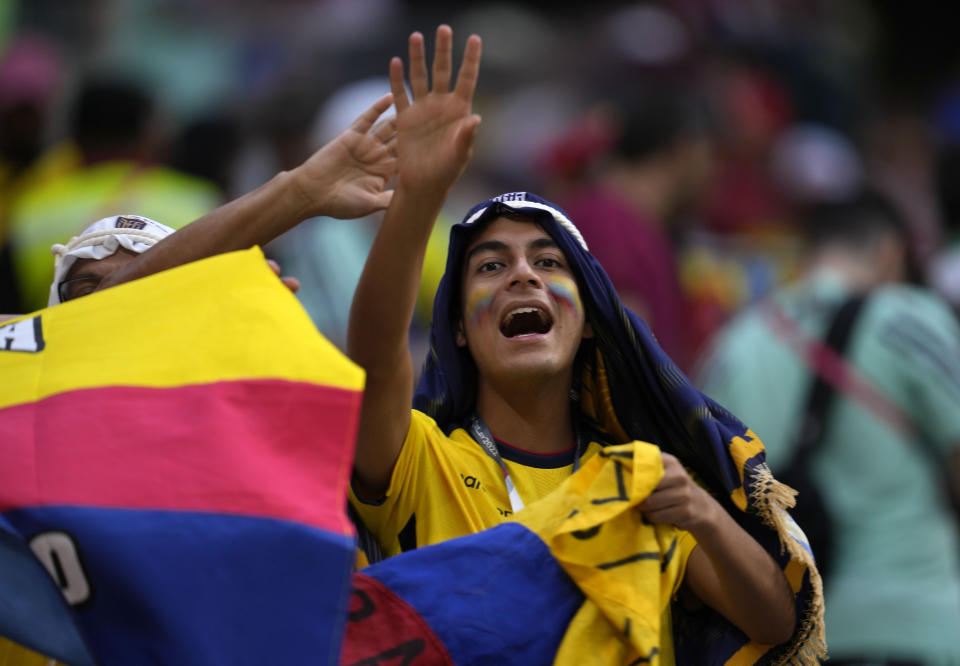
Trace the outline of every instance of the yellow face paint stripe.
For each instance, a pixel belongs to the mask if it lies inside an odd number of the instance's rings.
[[[583,316],[583,307],[575,281],[573,279],[563,276],[551,276],[547,281],[547,288],[557,302],[568,308],[576,314],[578,318]]]

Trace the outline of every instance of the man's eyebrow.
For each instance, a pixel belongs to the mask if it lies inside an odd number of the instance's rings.
[[[507,250],[508,246],[503,242],[495,240],[490,240],[479,243],[469,250],[466,257],[465,262],[469,262],[475,254],[486,251],[500,251]]]
[[[558,248],[557,244],[552,238],[548,237],[535,239],[528,244],[528,249]]]

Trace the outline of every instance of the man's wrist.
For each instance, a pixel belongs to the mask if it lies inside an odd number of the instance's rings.
[[[447,197],[447,191],[440,188],[422,183],[414,183],[397,181],[394,188],[394,193],[390,208],[397,212],[405,211],[404,216],[410,216],[409,219],[420,219],[429,220],[430,227],[432,226]]]
[[[697,488],[703,495],[703,502],[702,509],[698,514],[698,520],[687,529],[699,543],[708,543],[722,537],[722,533],[728,528],[728,523],[736,523],[717,501],[703,488]]]
[[[456,180],[442,179],[426,179],[420,174],[398,173],[394,187],[394,190],[398,192],[402,191],[407,193],[411,196],[420,199],[437,199],[445,201]]]
[[[281,171],[275,178],[278,187],[284,192],[283,205],[289,206],[289,213],[297,217],[301,220],[325,214],[327,208],[325,196],[317,196],[323,188],[311,183],[303,164],[288,171]]]

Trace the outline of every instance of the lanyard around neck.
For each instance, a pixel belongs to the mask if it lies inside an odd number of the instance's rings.
[[[517,490],[500,453],[498,444],[483,420],[478,414],[474,413],[469,419],[468,424],[471,436],[498,465],[503,473],[504,480],[513,513],[520,511],[525,505]],[[572,472],[576,472],[579,468],[579,463],[581,444],[579,431],[574,429],[577,434]]]

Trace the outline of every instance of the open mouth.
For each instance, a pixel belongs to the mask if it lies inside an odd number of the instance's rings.
[[[500,331],[507,339],[525,335],[542,334],[549,332],[553,324],[552,319],[548,313],[538,307],[522,307],[509,311],[500,323]]]

